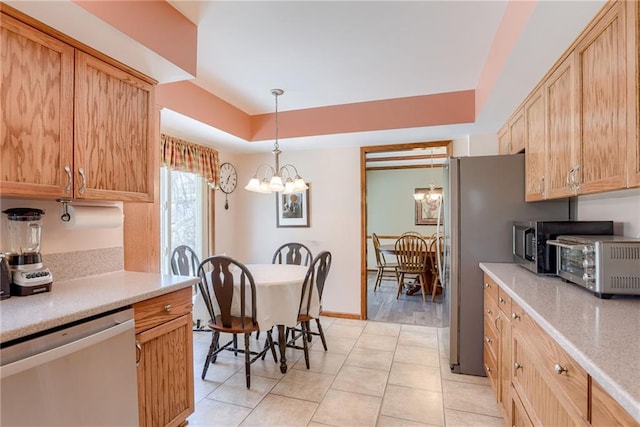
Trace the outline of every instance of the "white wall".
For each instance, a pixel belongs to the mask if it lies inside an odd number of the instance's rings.
[[[614,220],[615,234],[630,237],[640,237],[640,188],[597,194],[581,196],[577,197],[577,220]]]
[[[42,217],[42,233],[41,254],[47,254],[64,253],[68,252],[117,247],[123,247],[123,227],[107,228],[67,228],[60,219],[62,211],[62,205],[55,201],[33,200],[5,198],[0,198],[0,210],[19,207],[25,207],[42,209],[46,212]],[[9,252],[10,248],[6,233],[6,214],[2,214],[2,225],[0,229],[0,250]],[[122,203],[97,203],[78,201],[74,201],[71,206],[118,206],[122,209]]]
[[[300,151],[284,151],[280,158],[281,164],[288,163],[294,164],[304,179],[310,183],[310,228],[276,228],[276,196],[249,192],[243,188],[255,172],[258,165],[262,163],[273,164],[273,156],[269,154],[252,154],[239,157],[236,165],[240,179],[238,194],[232,207],[236,227],[230,238],[234,243],[229,246],[229,254],[246,263],[269,263],[276,248],[287,241],[297,241],[306,244],[315,255],[323,250],[331,251],[333,258],[331,270],[323,295],[323,310],[360,315],[360,229],[361,221],[359,148],[352,148]],[[222,250],[225,244],[221,241],[217,246]],[[217,221],[217,228],[224,225]],[[219,203],[216,215],[221,211]]]

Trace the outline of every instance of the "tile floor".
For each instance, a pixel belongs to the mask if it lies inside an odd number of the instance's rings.
[[[289,371],[283,375],[269,353],[265,361],[257,360],[251,367],[251,390],[246,389],[242,354],[235,358],[231,352],[223,352],[216,363],[210,366],[206,380],[199,379],[210,340],[210,333],[194,332],[195,413],[188,419],[190,426],[420,426],[503,426],[502,420],[487,378],[451,374],[440,343],[442,329],[413,325],[329,318],[321,319],[328,345],[326,353],[319,339],[314,337],[310,353],[310,370],[306,369],[302,350],[287,349]],[[252,337],[252,343],[259,349],[265,334],[261,334],[260,342]]]

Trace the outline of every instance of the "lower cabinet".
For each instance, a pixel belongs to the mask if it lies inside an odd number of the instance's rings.
[[[179,426],[185,424],[186,418],[194,412],[194,397],[192,315],[191,287],[134,304],[136,328],[139,416],[139,426]]]
[[[537,323],[514,301],[506,293],[495,281],[485,274],[484,282],[485,332],[485,370],[496,393],[496,400],[500,405],[506,424],[519,427],[524,426],[640,426],[616,401],[593,380],[582,367],[565,352],[556,341],[543,331]]]

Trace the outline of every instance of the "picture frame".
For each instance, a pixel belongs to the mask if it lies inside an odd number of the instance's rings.
[[[278,228],[289,227],[310,227],[310,185],[308,182],[309,189],[289,194],[276,193],[276,215]]]
[[[442,187],[435,187],[430,196],[429,194],[430,188],[415,188],[415,193],[421,193],[425,194],[424,199],[415,201],[415,225],[437,225],[438,221],[438,208],[442,200]],[[441,219],[440,224],[443,224],[443,212],[440,210]]]

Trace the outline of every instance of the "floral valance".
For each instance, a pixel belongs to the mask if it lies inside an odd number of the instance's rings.
[[[194,173],[202,177],[210,183],[217,183],[219,167],[218,152],[212,148],[190,142],[170,136],[165,134],[161,134],[161,164],[175,170]]]

